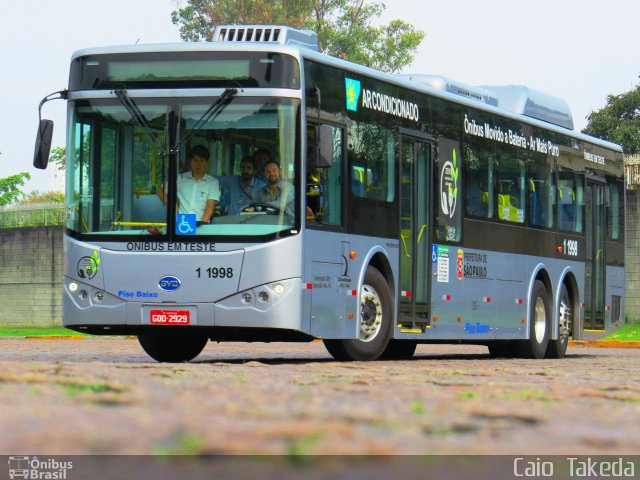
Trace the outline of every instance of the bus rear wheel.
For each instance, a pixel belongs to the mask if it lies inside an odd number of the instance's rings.
[[[146,353],[155,360],[159,362],[176,363],[187,362],[192,360],[200,354],[209,340],[207,336],[203,334],[186,330],[178,331],[168,328],[162,330],[158,329],[150,331],[141,332],[138,336],[138,341]]]
[[[548,293],[543,282],[539,280],[536,280],[533,287],[530,310],[529,339],[524,341],[520,345],[520,352],[522,357],[526,358],[541,359],[545,357],[549,340],[550,322],[551,318],[550,313]]]
[[[559,321],[558,328],[558,336],[557,340],[549,340],[548,346],[546,354],[546,358],[553,358],[557,359],[565,357],[568,345],[569,337],[571,335],[573,323],[573,305],[565,285],[563,285],[561,289],[558,310],[558,317]]]
[[[336,360],[345,361],[368,361],[375,360],[381,357],[388,345],[391,332],[392,318],[392,296],[388,285],[383,275],[374,267],[368,265],[365,275],[363,287],[360,292],[360,322],[357,339],[341,340],[324,340],[325,347]]]

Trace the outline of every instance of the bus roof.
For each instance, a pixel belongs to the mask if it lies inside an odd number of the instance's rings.
[[[71,60],[90,55],[174,52],[206,52],[229,51],[231,46],[233,50],[246,52],[253,51],[278,52],[292,55],[300,59],[304,58],[366,76],[395,85],[476,109],[482,110],[545,129],[618,152],[622,153],[623,149],[619,145],[572,130],[573,122],[569,126],[567,117],[570,113],[565,101],[526,87],[514,85],[471,87],[482,93],[478,95],[453,94],[450,89],[440,87],[429,82],[421,81],[426,75],[398,74],[390,74],[321,53],[300,44],[284,44],[280,42],[214,41],[212,42],[184,42],[157,44],[143,44],[97,47],[78,50],[73,53]],[[544,96],[543,102],[548,101],[555,102],[555,115],[563,115],[562,121],[554,123],[530,116],[524,107],[532,96],[538,100],[529,103],[535,107],[540,105],[540,96]],[[500,97],[505,98],[508,108],[500,105]],[[428,77],[439,78],[447,81],[446,77],[428,75]]]

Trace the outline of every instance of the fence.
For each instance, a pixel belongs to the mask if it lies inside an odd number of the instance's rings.
[[[32,227],[39,226],[54,226],[63,225],[65,216],[65,208],[64,204],[36,204],[32,205],[28,205],[8,206],[0,207],[0,228]]]
[[[640,185],[640,154],[633,155],[625,155],[624,158],[625,174],[625,178],[626,188],[629,190],[637,189]]]

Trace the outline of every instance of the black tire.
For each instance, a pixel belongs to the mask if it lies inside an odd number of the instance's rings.
[[[573,302],[572,302],[567,289],[565,285],[563,285],[560,292],[558,318],[559,318],[558,327],[558,338],[555,340],[550,339],[547,347],[546,358],[550,358],[559,359],[564,357],[566,353],[568,345],[569,337],[572,333],[574,313]]]
[[[509,341],[495,341],[487,344],[489,351],[490,356],[496,358],[512,358],[517,356],[517,350],[513,342]]]
[[[533,287],[530,308],[529,340],[521,341],[519,352],[523,358],[541,359],[545,357],[549,340],[550,324],[551,319],[548,293],[543,282],[539,280],[536,280]]]
[[[201,333],[184,330],[177,331],[170,328],[160,327],[151,331],[141,332],[138,336],[138,341],[146,353],[155,360],[159,362],[176,363],[187,362],[192,360],[200,354],[209,340],[207,336]]]
[[[406,360],[411,358],[415,353],[417,346],[417,342],[408,340],[400,340],[390,339],[386,349],[381,356],[380,359],[389,360]]]
[[[343,361],[371,361],[380,358],[387,347],[391,333],[393,311],[392,304],[392,296],[388,285],[383,275],[374,267],[368,266],[365,274],[364,283],[360,295],[360,326],[358,339],[338,340],[324,340],[325,347],[336,360]]]

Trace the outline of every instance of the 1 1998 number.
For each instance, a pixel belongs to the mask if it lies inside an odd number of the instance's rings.
[[[231,278],[234,276],[233,267],[209,267],[205,269],[196,268],[196,273],[198,278],[213,278],[211,279],[220,278]]]
[[[563,250],[566,255],[571,256],[578,256],[578,241],[576,240],[569,240],[565,239],[563,243]]]

